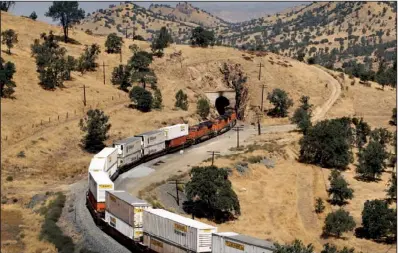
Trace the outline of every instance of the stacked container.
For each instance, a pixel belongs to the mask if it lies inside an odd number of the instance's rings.
[[[142,154],[142,148],[141,144],[142,140],[140,137],[131,137],[119,141],[115,143],[114,142],[114,147],[117,148],[118,158],[118,167],[121,167],[132,163],[139,160],[141,158]]]
[[[92,171],[99,170],[99,168],[103,168],[103,171],[107,172],[110,178],[114,177],[117,171],[117,148],[105,147],[102,151],[95,155],[93,159],[92,160],[93,165],[92,167],[90,163],[89,172],[91,167],[94,170]]]
[[[222,253],[243,253],[241,252],[250,253],[270,253],[275,251],[275,245],[271,242],[244,235],[242,235],[232,232],[224,232],[222,233],[214,233],[212,236],[212,248],[213,252]]]
[[[136,137],[142,138],[141,139],[141,140],[143,151],[143,155],[145,156],[150,155],[161,152],[165,150],[165,135],[163,130],[154,130],[156,131],[152,131],[136,135]]]
[[[105,210],[105,191],[110,190],[114,190],[114,186],[113,182],[109,179],[109,177],[107,173],[103,171],[99,171],[95,172],[90,170],[89,175],[89,191],[88,195],[89,201],[94,210],[98,212],[104,212]]]
[[[179,124],[171,126],[165,127],[160,130],[164,130],[165,136],[166,146],[171,148],[178,147],[184,145],[187,139],[189,127],[188,124]]]
[[[142,240],[143,230],[143,211],[152,208],[147,202],[140,199],[134,197],[124,191],[106,191],[106,202],[105,221],[119,232],[125,236],[133,240],[138,241]]]
[[[217,233],[217,228],[198,221],[187,218],[167,211],[162,209],[152,209],[144,211],[143,225],[144,235],[144,244],[153,250],[162,253],[170,253],[191,251],[194,252],[211,252],[211,239],[212,233]]]

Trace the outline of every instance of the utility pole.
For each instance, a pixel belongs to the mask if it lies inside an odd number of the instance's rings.
[[[177,204],[179,207],[179,196],[178,185],[181,184],[185,184],[185,183],[177,179],[175,180],[171,180],[167,183],[171,184],[175,184],[176,190],[176,196]]]
[[[262,114],[263,113],[257,113],[256,115],[258,130],[258,135],[261,135],[261,127],[260,122]]]
[[[128,29],[133,28],[131,27],[126,27],[125,30],[125,36],[127,40],[128,36],[128,31],[127,33]]]
[[[105,65],[104,60],[103,62],[103,81],[105,86],[105,67],[110,65]]]
[[[263,113],[263,106],[264,92],[264,88],[268,88],[267,87],[266,85],[262,85],[262,90],[261,105],[261,113]]]
[[[212,164],[211,164],[213,167],[214,163],[214,159],[215,155],[220,155],[220,152],[216,151],[207,151],[207,152],[212,154]]]
[[[121,45],[120,52],[120,62],[122,65],[122,47]]]
[[[263,63],[259,62],[261,63],[258,65],[259,69],[259,76],[258,78],[260,81],[261,77],[261,68],[265,66],[261,64]]]
[[[237,148],[239,148],[239,131],[242,131],[243,129],[243,125],[239,125],[241,126],[236,126],[232,129],[237,132]]]
[[[86,89],[84,84],[83,87],[80,88],[83,88],[83,103],[85,107],[86,105]]]

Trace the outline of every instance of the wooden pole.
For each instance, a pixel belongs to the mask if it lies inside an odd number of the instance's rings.
[[[104,60],[103,63],[103,81],[105,86],[105,66],[109,66],[110,65],[105,65]]]
[[[177,200],[177,204],[179,207],[179,198],[178,185],[177,181],[179,180],[175,180],[176,192]]]
[[[82,88],[83,88],[83,103],[85,107],[86,105],[86,89],[84,84]]]
[[[264,65],[263,66],[261,62],[260,62],[259,67],[259,74],[258,78],[260,81],[261,77],[261,69]]]

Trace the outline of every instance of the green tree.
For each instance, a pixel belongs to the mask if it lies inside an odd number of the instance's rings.
[[[176,94],[175,98],[176,98],[175,106],[176,108],[180,108],[184,110],[188,110],[188,98],[186,94],[180,89]]]
[[[18,43],[18,36],[16,32],[12,29],[6,29],[8,30],[4,30],[1,34],[2,38],[2,44],[4,44],[7,46],[8,50],[8,54],[11,54],[11,48],[15,47],[14,46],[14,44]]]
[[[112,73],[112,76],[111,81],[113,85],[119,85],[119,89],[124,91],[127,92],[128,92],[128,87],[132,86],[131,85],[130,71],[128,67],[125,65],[120,64],[118,67],[115,67]]]
[[[363,228],[366,234],[370,238],[375,239],[379,239],[386,236],[393,234],[396,236],[396,210],[388,208],[388,202],[381,200],[367,200],[364,205],[364,208],[362,212],[362,222]]]
[[[323,200],[321,198],[317,198],[316,201],[315,208],[315,212],[318,213],[322,213],[324,211],[325,207],[324,203],[323,205]]]
[[[356,172],[363,178],[370,180],[376,180],[380,176],[382,172],[386,167],[386,163],[385,161],[388,157],[387,153],[384,146],[377,141],[371,140],[368,145],[368,146],[361,150],[358,154],[358,164],[356,168]]]
[[[86,45],[84,51],[78,60],[77,69],[79,71],[83,74],[84,72],[89,71],[95,71],[95,70],[98,66],[99,65],[95,62],[98,57],[99,53],[101,52],[100,49],[99,45],[94,43],[95,44],[89,45],[91,46]]]
[[[312,253],[314,252],[314,248],[312,244],[309,244],[306,246],[299,240],[296,239],[293,243],[284,245],[278,244],[280,243],[275,243],[275,249],[274,253]]]
[[[164,48],[168,47],[170,43],[174,42],[173,41],[171,36],[166,28],[167,27],[162,27],[159,33],[152,42],[151,47],[153,54],[157,55],[158,57],[162,57]]]
[[[349,248],[345,247],[341,250],[338,250],[335,246],[328,243],[327,242],[324,246],[323,250],[319,253],[353,253],[355,252],[354,248]]]
[[[15,82],[11,79],[13,79],[13,76],[16,71],[14,63],[10,62],[5,63],[3,59],[3,58],[0,57],[0,90],[0,94],[2,98],[10,98],[14,92],[14,88],[16,87]]]
[[[389,186],[387,190],[387,194],[388,198],[392,199],[396,199],[397,191],[397,181],[396,174],[397,173],[393,172],[390,180],[389,181]]]
[[[3,11],[8,12],[8,11],[10,7],[15,5],[15,1],[1,1],[0,4],[0,10]]]
[[[158,88],[156,89],[155,90],[153,104],[153,108],[156,109],[161,109],[162,107],[162,96],[161,92]]]
[[[76,70],[77,68],[77,60],[72,56],[68,55],[66,59],[65,70],[65,75],[64,79],[67,80],[71,80],[71,72]]]
[[[240,206],[238,198],[235,192],[233,191],[231,182],[228,179],[228,173],[225,169],[214,166],[208,166],[204,167],[193,167],[190,173],[191,179],[186,185],[185,190],[187,197],[187,199],[192,200],[200,201],[206,205],[206,210],[208,210],[207,216],[210,218],[214,218],[219,221],[223,214],[224,213],[230,213],[234,212],[236,216],[240,214]]]
[[[36,20],[38,16],[37,15],[35,11],[34,11],[30,14],[29,18],[33,20]]]
[[[131,90],[129,94],[130,98],[136,105],[137,109],[143,112],[147,112],[150,111],[153,106],[153,98],[151,93],[143,88],[138,86],[134,86]]]
[[[191,37],[191,45],[193,46],[208,47],[209,45],[213,46],[215,42],[214,32],[205,30],[204,28],[199,26],[193,29]]]
[[[371,131],[371,129],[369,125],[364,121],[363,122],[363,118],[360,119],[354,118],[353,117],[352,121],[355,126],[356,144],[358,148],[362,148],[367,142],[367,138],[369,135]]]
[[[203,119],[207,118],[210,112],[210,105],[207,99],[203,98],[200,98],[197,103],[197,114],[199,114],[202,118]]]
[[[270,111],[270,115],[272,115],[278,117],[286,117],[288,114],[288,110],[292,105],[293,107],[293,100],[288,97],[288,92],[287,94],[284,90],[277,88],[272,91],[272,92],[268,94],[267,98],[274,106],[274,108]]]
[[[149,66],[152,62],[153,59],[151,54],[147,52],[143,51],[137,51],[131,58],[128,63],[128,67],[131,71],[131,80],[134,82],[138,82],[142,84],[144,89],[146,88],[146,84],[149,83],[153,86],[157,83],[157,79],[156,75],[153,70],[150,69]]]
[[[395,108],[393,108],[392,112],[392,116],[390,122],[388,122],[392,125],[396,126],[397,124],[397,109]]]
[[[353,194],[354,190],[350,188],[349,189],[349,185],[341,174],[341,172],[334,169],[329,177],[330,184],[330,188],[328,190],[328,194],[333,196],[332,197],[331,202],[334,204],[343,205],[346,200],[351,199],[353,198]]]
[[[352,130],[350,126],[351,120],[348,118],[343,118],[339,119],[325,120],[319,122],[308,130],[307,134],[302,137],[300,141],[300,155],[299,160],[306,163],[315,164],[328,168],[345,168],[352,160],[352,154],[350,148],[350,143],[352,143]]]
[[[350,216],[349,212],[346,211],[342,209],[340,209],[336,211],[328,214],[325,220],[325,223],[323,229],[323,233],[326,235],[334,235],[338,237],[339,237],[345,232],[351,231],[355,228],[356,224],[352,216]]]
[[[305,134],[306,134],[308,130],[312,125],[311,121],[312,113],[312,109],[313,105],[308,103],[310,98],[307,96],[302,96],[300,100],[301,104],[299,108],[297,108],[292,117],[291,120],[292,123],[297,124],[298,128]]]
[[[393,134],[390,132],[385,128],[377,128],[370,132],[370,139],[374,141],[378,142],[384,147],[389,143],[393,137]]]
[[[49,7],[49,11],[44,14],[48,17],[52,17],[53,21],[59,20],[63,28],[64,36],[64,42],[67,43],[68,41],[68,36],[69,28],[71,27],[85,17],[85,13],[83,9],[79,9],[79,3],[74,1],[61,1],[57,2],[53,2],[53,5]]]
[[[81,129],[85,134],[81,141],[84,149],[90,152],[96,152],[100,150],[105,146],[103,142],[109,137],[107,134],[112,125],[108,123],[109,119],[109,116],[106,116],[103,111],[97,109],[93,110],[90,109],[87,113],[86,117],[80,120],[79,125]]]
[[[106,51],[108,54],[119,53],[121,52],[121,48],[123,44],[123,40],[122,38],[117,36],[116,33],[112,33],[107,36],[107,39],[105,43]]]

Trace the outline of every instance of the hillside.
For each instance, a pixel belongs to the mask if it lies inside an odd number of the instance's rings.
[[[234,24],[218,32],[217,36],[222,44],[241,47],[248,49],[266,49],[290,57],[296,57],[300,52],[305,54],[306,58],[314,57],[317,63],[326,66],[342,67],[344,62],[355,60],[364,63],[367,68],[375,70],[378,66],[378,62],[382,58],[391,64],[396,57],[396,4],[392,2],[318,2],[303,6],[299,6],[283,12],[250,21]]]
[[[89,108],[100,108],[110,117],[111,129],[106,144],[110,145],[116,140],[166,125],[186,121],[193,125],[200,120],[196,112],[196,101],[208,90],[226,89],[219,67],[224,63],[240,64],[248,78],[249,94],[248,105],[259,106],[261,99],[260,85],[267,83],[266,93],[277,87],[287,91],[294,101],[294,106],[289,110],[290,114],[299,104],[299,100],[302,95],[309,95],[316,109],[326,101],[332,92],[332,87],[324,87],[334,78],[315,66],[311,66],[293,59],[271,53],[255,54],[248,54],[230,47],[194,48],[184,45],[173,45],[165,50],[165,56],[161,59],[156,58],[151,66],[158,78],[158,86],[162,93],[164,108],[160,111],[145,113],[129,108],[130,101],[126,93],[111,85],[110,79],[113,68],[119,65],[119,55],[106,54],[104,46],[106,37],[90,35],[79,29],[70,31],[70,37],[78,42],[71,44],[66,44],[60,41],[61,46],[66,48],[67,54],[77,57],[82,53],[85,46],[96,42],[102,50],[97,63],[105,65],[106,84],[104,86],[102,68],[98,67],[94,72],[81,73],[73,72],[71,81],[65,81],[64,88],[51,91],[43,90],[39,84],[35,61],[31,54],[30,46],[43,32],[47,33],[52,29],[57,36],[62,35],[62,29],[57,26],[1,12],[1,29],[14,29],[18,35],[18,42],[10,55],[2,53],[4,60],[15,62],[16,68],[14,79],[17,86],[14,94],[16,99],[1,99],[2,117],[1,131],[2,175],[1,181],[2,199],[2,210],[7,210],[5,218],[2,214],[2,231],[13,243],[1,245],[11,252],[55,252],[53,245],[38,239],[43,217],[29,208],[48,192],[68,189],[74,183],[87,177],[87,167],[93,154],[82,151],[80,144],[82,134],[77,124]],[[372,100],[368,99],[369,93],[358,93],[358,96],[347,96],[344,102],[353,104],[352,114],[363,109],[361,105],[368,102],[367,106],[377,108],[377,111],[391,112],[395,102],[395,92],[385,88],[385,92],[375,92]],[[189,102],[189,111],[183,111],[174,109],[175,95],[180,88],[188,94]],[[128,46],[136,43],[141,49],[149,51],[149,43],[125,39],[123,59],[124,65],[131,56]],[[266,117],[264,121],[267,125],[286,123],[288,119],[274,119]],[[172,55],[180,50],[184,59],[181,65]],[[359,90],[375,90],[380,86],[365,87],[358,84],[354,87]],[[87,106],[82,106],[83,84],[86,88]],[[263,65],[261,81],[258,80],[258,65],[261,61]],[[247,121],[252,120],[253,112],[249,106],[247,110]],[[116,11],[117,7],[113,7],[114,12],[120,15],[126,11]],[[140,9],[138,17],[144,17],[143,10]],[[3,219],[13,221],[3,225]],[[269,104],[265,103],[266,110],[270,108]],[[82,22],[81,28],[89,23]]]

